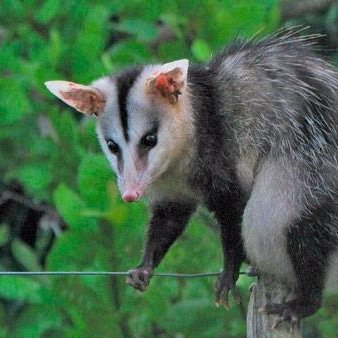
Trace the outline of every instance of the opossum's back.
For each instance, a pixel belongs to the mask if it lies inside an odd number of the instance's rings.
[[[277,155],[286,155],[311,163],[317,163],[320,158],[331,158],[338,148],[338,116],[337,112],[338,96],[338,74],[335,68],[313,53],[310,46],[313,42],[311,37],[281,37],[270,38],[257,42],[245,43],[231,47],[227,51],[215,58],[210,67],[218,70],[218,87],[221,104],[220,108],[231,126],[241,151],[255,151],[259,153],[273,152]]]

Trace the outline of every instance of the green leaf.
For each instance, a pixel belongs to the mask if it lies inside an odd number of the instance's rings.
[[[79,136],[79,127],[75,120],[73,115],[70,110],[66,110],[62,113],[54,110],[51,116],[52,123],[53,129],[54,127],[57,133],[60,145],[66,148],[61,150],[67,150],[66,146],[70,148],[77,145]]]
[[[6,224],[2,223],[0,226],[0,247],[5,245],[8,241],[10,237],[10,233],[9,226]]]
[[[0,297],[10,300],[25,301],[32,303],[38,303],[42,300],[41,296],[41,292],[42,288],[38,282],[28,277],[19,277],[1,276],[0,281]]]
[[[101,210],[106,210],[108,206],[109,200],[107,195],[108,183],[114,178],[112,171],[109,167],[108,161],[103,155],[91,154],[86,154],[83,159],[80,165],[78,175],[78,180],[79,190],[81,194],[88,202],[91,208],[97,208]]]
[[[78,81],[88,82],[101,75],[103,68],[100,58],[102,52],[105,47],[107,38],[108,38],[109,29],[107,29],[109,16],[111,15],[111,11],[106,7],[99,5],[92,5],[90,9],[85,11],[86,16],[81,24],[81,29],[77,31],[78,33],[74,46],[69,50],[72,64],[73,71]]]
[[[54,244],[52,249],[48,257],[48,269],[55,271],[62,270],[60,271],[74,270],[79,269],[88,264],[90,264],[93,258],[93,253],[88,245],[90,240],[87,234],[82,232],[76,231],[69,231],[61,235]]]
[[[196,39],[193,43],[191,49],[192,47],[192,52],[195,57],[198,61],[206,61],[210,59],[211,55],[211,51],[206,41],[202,39]]]
[[[117,25],[117,30],[134,35],[138,41],[144,42],[148,42],[154,40],[157,36],[157,30],[156,26],[152,23],[151,22],[147,22],[141,19],[126,19]]]
[[[24,116],[31,112],[31,106],[29,101],[23,88],[21,83],[17,80],[12,78],[2,78],[0,81],[0,93],[1,91],[0,109],[1,113],[0,126],[7,126],[12,124],[16,122]]]
[[[79,195],[65,185],[61,183],[55,191],[53,195],[55,204],[57,209],[63,218],[71,228],[78,229],[86,228],[88,226],[92,226],[93,222],[86,218],[81,215],[81,213],[86,205],[79,196]]]
[[[50,36],[48,48],[48,60],[53,67],[55,67],[58,63],[60,59],[63,50],[62,45],[63,45],[62,40],[60,34],[58,30],[52,29],[50,32]]]
[[[101,152],[101,149],[97,138],[96,127],[96,122],[93,118],[88,118],[83,120],[80,126],[80,138],[81,136],[80,142],[83,147],[87,149],[87,151],[96,152]]]
[[[217,332],[221,332],[223,315],[213,305],[211,299],[205,298],[200,298],[198,299],[181,301],[181,302],[170,307],[167,314],[161,322],[163,326],[169,333],[182,332],[186,335],[193,333],[197,334],[202,337],[213,337],[217,336]],[[212,335],[206,333],[212,328]],[[181,318],[178,322],[175,318]],[[200,321],[202,317],[204,321]]]
[[[44,192],[49,185],[53,181],[53,176],[48,164],[49,163],[35,163],[29,164],[24,166],[17,171],[15,175],[22,183],[28,191],[34,194],[37,194],[43,197]]]
[[[63,317],[60,310],[50,305],[34,305],[25,308],[20,314],[19,317],[13,326],[10,338],[22,338],[20,337],[30,338],[43,337],[42,335],[46,333],[45,337],[49,336],[47,331],[52,330],[60,330],[65,327],[65,323],[63,321]],[[59,337],[64,335],[59,332]]]
[[[12,242],[11,249],[12,253],[14,257],[23,267],[29,271],[38,271],[42,269],[37,257],[36,254],[32,248],[23,242],[17,239]]]
[[[116,67],[119,67],[132,64],[133,63],[144,63],[149,60],[151,56],[148,47],[143,43],[132,41],[124,41],[114,45],[109,52],[111,62],[116,64]]]
[[[4,72],[5,72],[9,70],[14,71],[19,71],[21,67],[21,63],[19,58],[17,58],[18,51],[16,48],[17,46],[13,44],[5,43],[2,45],[0,45],[1,49],[0,58],[0,70]]]
[[[43,3],[42,7],[38,10],[36,15],[35,16],[36,20],[42,24],[46,24],[52,20],[58,13],[60,9],[61,2],[58,0],[48,0]]]

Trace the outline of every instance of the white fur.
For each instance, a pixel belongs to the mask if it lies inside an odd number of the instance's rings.
[[[177,104],[173,105],[160,95],[155,97],[147,91],[147,81],[157,73],[171,70],[179,66],[187,67],[181,71],[186,75],[188,64],[187,59],[163,65],[150,65],[145,67],[130,90],[126,102],[126,106],[128,113],[128,126],[129,142],[125,141],[122,131],[117,103],[117,97],[115,80],[110,78],[102,78],[91,85],[108,96],[105,112],[98,120],[97,132],[104,152],[118,176],[120,190],[123,192],[125,181],[136,183],[140,181],[147,185],[147,193],[152,201],[170,196],[174,199],[186,197],[188,199],[196,199],[196,193],[189,190],[187,182],[183,182],[182,177],[187,177],[190,155],[194,150],[193,145],[193,134],[192,111],[188,94],[184,89],[179,97]],[[155,118],[161,123],[158,133],[158,143],[148,154],[148,166],[143,172],[137,170],[137,154],[141,137],[152,129]],[[119,173],[117,169],[116,157],[110,153],[106,143],[107,137],[112,139],[121,147],[124,164],[124,173]],[[177,158],[187,158],[183,164]],[[178,179],[172,179],[173,175]],[[182,193],[182,189],[187,192]]]
[[[338,276],[338,251],[335,251],[331,256],[329,260],[329,262],[327,272],[325,283],[325,290],[326,288],[329,292],[332,291],[337,292]]]
[[[301,190],[297,183],[293,168],[289,168],[283,163],[270,160],[265,162],[256,178],[252,193],[244,212],[243,219],[243,235],[245,248],[250,261],[260,272],[277,276],[292,285],[295,283],[295,276],[290,259],[287,252],[286,245],[286,236],[287,228],[299,218],[301,213]]]
[[[257,159],[248,157],[244,160],[241,160],[241,161],[237,163],[236,168],[237,177],[242,190],[248,195],[252,192],[251,191],[253,185],[254,175],[253,170],[254,172],[254,166]]]
[[[136,147],[142,135],[148,131],[151,126],[150,122],[155,118],[159,120],[160,124],[160,128],[158,132],[158,143],[154,149],[150,150],[148,160],[149,166],[146,174],[150,183],[147,193],[151,200],[165,198],[169,195],[174,199],[182,199],[184,196],[191,199],[194,194],[189,191],[187,182],[183,182],[182,178],[187,176],[188,166],[190,155],[193,151],[193,133],[192,112],[189,98],[185,89],[179,97],[178,107],[172,105],[159,95],[157,98],[152,97],[147,91],[146,85],[149,78],[160,72],[169,71],[179,66],[188,66],[188,60],[181,60],[165,65],[152,65],[145,67],[142,73],[131,89],[127,101],[127,107],[129,118],[129,127],[131,139],[131,143],[135,142]],[[178,162],[178,158],[183,158],[187,159],[184,163]],[[181,71],[186,72],[187,68]]]
[[[117,176],[118,187],[123,195],[127,181],[131,181],[138,176],[134,161],[136,148],[135,142],[131,142],[127,143],[123,134],[118,107],[117,89],[115,79],[108,77],[95,81],[92,85],[104,93],[108,98],[104,114],[98,119],[97,130],[97,134],[103,151],[110,163]],[[113,154],[112,154],[107,145],[107,140],[110,139],[117,143],[121,150],[124,164],[122,173],[118,171],[117,157]]]
[[[180,161],[175,163],[172,167],[168,169],[168,172],[157,180],[151,187],[148,192],[148,197],[151,203],[162,200],[183,201],[189,201],[194,203],[203,202],[203,197],[200,191],[191,187],[187,180],[187,172],[189,172],[191,163],[189,156]]]
[[[107,145],[107,139],[111,139],[120,144],[124,146],[124,138],[122,134],[122,129],[117,108],[117,93],[115,81],[108,77],[104,77],[93,82],[92,85],[95,88],[99,89],[106,97],[106,103],[105,110],[101,117],[98,118],[97,129],[97,133],[99,141],[103,151],[110,163],[112,167],[117,174],[117,165],[116,156],[112,155]]]

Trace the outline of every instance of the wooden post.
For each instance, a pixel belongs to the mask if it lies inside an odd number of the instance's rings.
[[[272,329],[272,327],[277,318],[276,316],[268,315],[257,311],[267,303],[281,303],[285,299],[289,292],[289,290],[282,284],[268,277],[264,277],[258,278],[256,283],[252,288],[251,296],[248,308],[247,319],[247,338],[302,338],[300,325],[290,325],[290,323],[283,323],[279,325],[277,329]]]

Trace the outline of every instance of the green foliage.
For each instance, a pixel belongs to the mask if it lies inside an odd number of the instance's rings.
[[[9,239],[9,228],[7,224],[1,224],[0,227],[0,247],[4,246],[8,241]]]
[[[2,298],[9,300],[26,301],[30,303],[38,303],[42,301],[41,295],[40,290],[41,292],[41,285],[37,281],[23,277],[9,277],[5,276],[0,279],[0,290],[1,288],[0,294]]]
[[[26,270],[31,271],[40,271],[42,268],[39,262],[38,261],[36,254],[32,249],[31,247],[19,240],[15,239],[12,243],[11,248],[12,253],[14,257]]]
[[[0,160],[1,186],[17,180],[33,201],[43,202],[56,209],[67,226],[67,230],[58,235],[45,260],[41,260],[41,251],[50,236],[40,228],[35,247],[22,242],[8,223],[0,224],[0,248],[7,251],[11,261],[0,260],[0,267],[27,270],[123,271],[138,265],[148,215],[146,206],[142,203],[129,205],[122,203],[116,187],[115,177],[99,149],[95,134],[95,121],[80,116],[66,107],[48,93],[43,84],[46,80],[65,79],[86,83],[107,73],[118,71],[132,64],[152,62],[163,62],[177,58],[188,58],[194,61],[205,61],[237,36],[249,37],[273,31],[279,24],[278,0],[239,0],[176,1],[134,0],[126,1],[90,0],[35,0],[21,1],[3,0],[0,4],[0,129]],[[179,280],[153,277],[148,293],[140,294],[126,286],[121,278],[111,279],[104,277],[60,277],[38,278],[0,277],[0,337],[245,337],[245,323],[241,309],[235,304],[229,312],[214,307],[213,279]],[[219,270],[222,264],[221,249],[217,233],[210,227],[206,227],[200,215],[193,219],[187,232],[168,254],[158,271],[194,272]],[[327,336],[334,336],[337,325],[329,326],[324,318],[333,318],[337,310],[331,305],[320,313],[320,330]],[[245,277],[238,282],[246,305],[250,280]],[[335,4],[326,19],[328,23],[337,22],[337,7]],[[167,41],[159,40],[163,28],[170,32],[171,38]],[[6,32],[2,38],[1,27]]]

